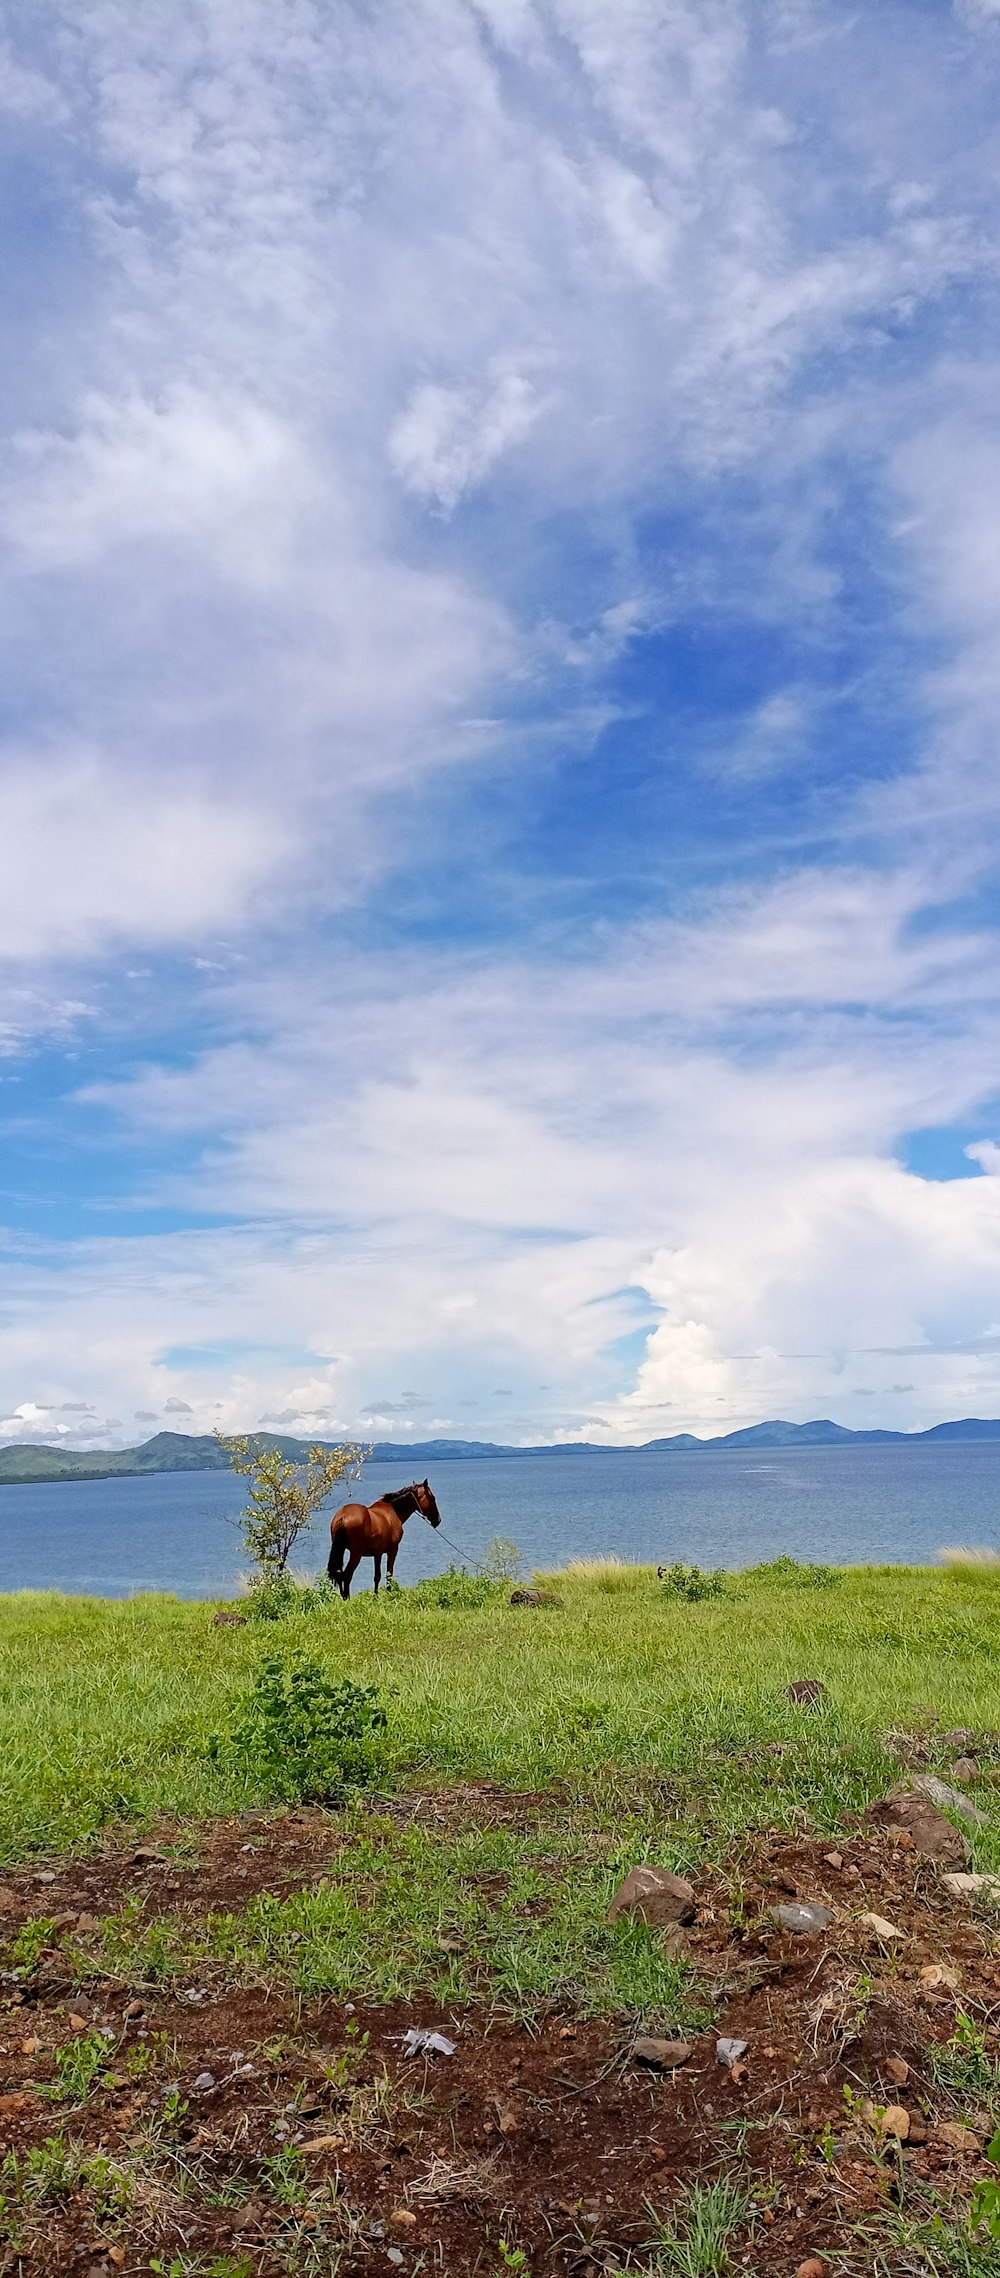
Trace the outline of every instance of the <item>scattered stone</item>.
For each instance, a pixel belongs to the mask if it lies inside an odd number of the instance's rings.
[[[403,2052],[405,2057],[409,2058],[419,2054],[438,2055],[448,2058],[454,2057],[456,2045],[440,2033],[423,2028],[410,2027],[403,2038]]]
[[[884,1942],[907,1936],[905,1932],[878,1914],[869,1912],[860,1915],[860,1924],[870,1929]]]
[[[247,1626],[247,1616],[234,1612],[220,1609],[214,1614],[212,1628],[221,1628],[231,1626]]]
[[[838,1851],[835,1850],[823,1855],[824,1863],[839,1871],[843,1866],[843,1855]]]
[[[982,1896],[1000,1902],[1000,1876],[986,1873],[967,1872],[945,1873],[941,1878],[942,1884],[953,1896]]]
[[[928,2137],[928,2129],[921,2116],[911,2112],[910,2119],[909,2141],[911,2145],[918,2146],[926,2144]]]
[[[607,1921],[614,1922],[624,1914],[633,1914],[650,1926],[687,1923],[693,1920],[695,1909],[695,1894],[691,1883],[665,1869],[644,1864],[633,1868],[613,1898],[607,1912]]]
[[[893,2085],[900,2087],[905,2086],[909,2077],[910,2069],[909,2063],[901,2057],[895,2056],[888,2059],[886,2065],[886,2072]]]
[[[304,2154],[314,2154],[326,2151],[335,2151],[345,2148],[346,2139],[342,2134],[325,2133],[316,2137],[303,2140],[297,2148]]]
[[[746,2053],[749,2044],[743,2039],[723,2037],[716,2041],[716,2056],[718,2062],[731,2071]]]
[[[804,1679],[792,1682],[785,1688],[784,1697],[793,1704],[810,1708],[816,1708],[822,1699],[826,1697],[827,1688],[819,1679]]]
[[[643,2035],[634,2042],[631,2053],[636,2061],[658,2070],[672,2070],[684,2064],[692,2054],[691,2045],[683,2040],[669,2040]]]
[[[980,2148],[980,2138],[973,2130],[956,2121],[944,2121],[935,2127],[932,2140],[963,2155],[978,2155]]]
[[[395,2209],[390,2213],[389,2220],[392,2227],[401,2230],[410,2230],[416,2226],[417,2217],[411,2210],[401,2207]]]
[[[142,2001],[134,2000],[126,2004],[123,2013],[124,2018],[130,2020],[143,2016],[144,2011]]]
[[[969,1784],[979,1777],[979,1763],[973,1756],[962,1756],[952,1765],[952,1778]]]
[[[74,2010],[69,2013],[68,2022],[71,2030],[79,2034],[86,2030],[90,2013],[88,2008],[86,2015],[79,2011]]]
[[[500,2134],[506,2136],[511,2135],[517,2131],[519,2124],[518,2115],[512,2110],[508,2109],[499,2116],[498,2126]]]
[[[969,1857],[969,1845],[966,1838],[923,1792],[911,1787],[898,1789],[870,1806],[864,1815],[867,1822],[907,1834],[919,1855],[954,1863],[964,1862]]]
[[[962,1752],[971,1752],[977,1744],[977,1734],[969,1728],[957,1728],[940,1736],[938,1745],[943,1749],[953,1749]]]
[[[46,1885],[54,1883],[56,1879],[56,1875],[54,1871],[48,1870],[37,1870],[33,1875],[32,1879],[37,1884],[42,1885]]]
[[[96,1917],[86,1912],[80,1912],[75,1919],[75,1931],[77,1935],[87,1935],[96,1931],[99,1925]]]
[[[919,1981],[921,1986],[927,1989],[947,1988],[953,1990],[959,1988],[959,1972],[951,1965],[937,1963],[924,1965],[919,1971]]]
[[[827,2264],[818,2257],[808,2257],[797,2267],[796,2278],[827,2278]]]
[[[771,1918],[785,1930],[796,1934],[805,1935],[821,1933],[826,1930],[834,1918],[833,1910],[819,1902],[799,1902],[779,1905],[768,1910]]]
[[[930,1772],[915,1775],[909,1791],[903,1789],[902,1793],[915,1792],[925,1797],[933,1804],[944,1810],[953,1810],[972,1824],[983,1825],[988,1824],[988,1816],[962,1792],[954,1788]]]
[[[513,1607],[538,1607],[542,1606],[561,1607],[564,1601],[556,1593],[531,1587],[521,1587],[512,1592],[510,1602]]]
[[[209,2070],[204,2070],[194,2079],[193,2090],[196,2094],[206,2093],[216,2087],[216,2080],[214,2074]]]
[[[396,2246],[391,2246],[386,2251],[386,2260],[395,2267],[405,2267],[405,2258],[401,2250]]]
[[[84,1991],[78,1991],[73,1994],[73,2007],[75,2015],[82,2025],[92,2017],[92,2003]],[[72,2016],[70,2022],[74,2022]]]
[[[132,1853],[132,1860],[137,1863],[149,1862],[160,1863],[169,1863],[167,1853],[162,1847],[151,1844],[145,1844],[136,1847]]]
[[[884,2110],[881,2120],[881,2133],[885,2136],[901,2142],[906,2142],[910,2135],[910,2116],[906,2108],[900,2105],[890,2105]]]

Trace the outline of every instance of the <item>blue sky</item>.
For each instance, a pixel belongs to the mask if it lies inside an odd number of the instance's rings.
[[[0,491],[0,1240],[0,1438],[130,1442],[158,1426],[623,1442],[785,1416],[920,1427],[950,1415],[1000,1413],[1000,1096],[997,857],[1000,810],[1000,0],[887,0],[857,12],[820,0],[385,0],[384,6],[179,0],[168,10],[40,0],[7,8],[0,51],[4,159]]]

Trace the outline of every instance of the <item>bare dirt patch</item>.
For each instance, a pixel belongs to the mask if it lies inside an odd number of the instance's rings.
[[[554,2006],[523,2017],[478,2004],[445,2009],[419,1998],[381,2006],[304,2000],[282,1990],[237,1990],[211,1975],[157,1989],[74,1975],[74,1940],[139,1892],[147,1914],[237,1909],[262,1890],[284,1897],[328,1871],[345,1843],[339,1824],[319,1810],[160,1830],[132,1849],[7,1872],[0,1928],[8,1953],[22,1923],[41,1914],[54,1925],[32,1964],[0,1984],[0,2132],[26,2175],[31,2154],[60,2134],[84,2163],[76,2181],[9,2211],[5,2270],[44,2273],[210,2269],[221,2255],[262,2278],[286,2272],[499,2271],[501,2237],[539,2274],[645,2267],[649,2244],[691,2180],[740,2171],[755,2195],[754,2223],[731,2242],[734,2265],[778,2277],[818,2254],[833,2273],[871,2269],[863,2236],[905,2198],[911,2210],[967,2200],[994,2123],[991,2065],[1000,2063],[1000,1940],[990,1919],[947,1892],[937,1870],[887,1831],[852,1828],[839,1839],[759,1837],[695,1879],[698,1912],[683,1949],[714,2013],[711,2029],[689,2034],[690,2057],[662,2074],[633,2057],[642,2018],[595,2019]],[[398,1800],[398,1811],[454,1823],[489,1812],[532,1835],[554,1798],[470,1790]],[[59,2051],[107,2033],[107,2050],[84,2101],[52,2101],[39,2092],[59,2079]],[[789,1934],[772,1917],[775,1905],[818,1900],[833,1910],[822,1934]],[[961,2015],[975,2023],[980,2057],[954,2085],[946,2060]],[[411,2026],[429,2027],[455,2044],[453,2057],[406,2058],[403,2039]],[[85,2163],[101,2153],[124,2179],[119,2199]],[[747,2043],[733,2065],[718,2061],[718,2039]]]

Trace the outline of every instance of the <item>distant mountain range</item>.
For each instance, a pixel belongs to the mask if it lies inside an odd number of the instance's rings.
[[[418,1443],[376,1442],[371,1460],[398,1464],[411,1472],[416,1465],[475,1458],[516,1459],[520,1457],[581,1453],[636,1456],[655,1451],[693,1452],[708,1449],[773,1449],[838,1445],[913,1444],[936,1441],[1000,1441],[1000,1419],[970,1418],[946,1422],[916,1433],[888,1430],[851,1430],[825,1418],[798,1425],[776,1419],[706,1440],[684,1433],[622,1449],[584,1441],[524,1448],[447,1438]],[[228,1458],[214,1437],[162,1431],[135,1448],[88,1452],[29,1443],[10,1443],[0,1448],[0,1484],[86,1480],[177,1471],[228,1470]],[[304,1461],[311,1442],[262,1432],[257,1438],[296,1461]]]

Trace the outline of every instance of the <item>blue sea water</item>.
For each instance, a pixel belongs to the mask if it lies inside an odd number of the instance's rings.
[[[450,1562],[474,1564],[497,1534],[515,1541],[528,1568],[614,1552],[629,1561],[694,1561],[705,1566],[741,1567],[782,1554],[835,1563],[928,1563],[948,1544],[1000,1545],[1000,1443],[919,1443],[763,1451],[556,1453],[540,1457],[442,1461],[429,1471],[443,1517],[440,1534],[416,1516],[408,1522],[396,1579],[410,1583],[442,1571]],[[48,1588],[118,1597],[155,1589],[195,1598],[234,1596],[243,1563],[236,1522],[244,1499],[244,1483],[228,1473],[197,1472],[89,1482],[0,1487],[0,1590]],[[362,1498],[407,1482],[406,1466],[369,1465]],[[328,1544],[322,1522],[300,1547],[299,1570],[315,1572],[325,1562]]]

